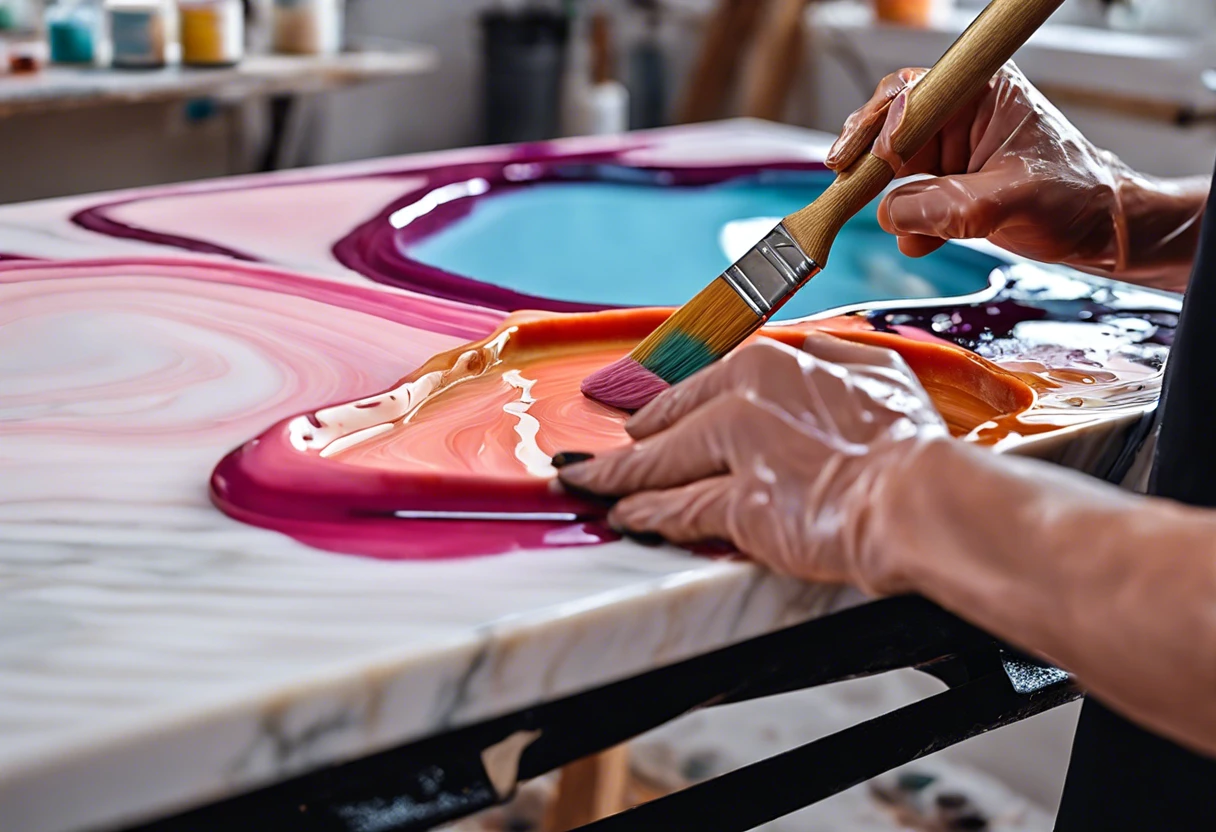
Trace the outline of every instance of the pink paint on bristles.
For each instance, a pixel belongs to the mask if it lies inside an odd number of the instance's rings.
[[[670,387],[668,383],[635,360],[627,356],[588,377],[583,381],[580,389],[585,396],[601,403],[632,412],[641,408],[662,392]]]

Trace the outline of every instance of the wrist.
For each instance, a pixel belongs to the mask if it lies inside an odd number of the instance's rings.
[[[1116,214],[1113,219],[1116,252],[1110,277],[1177,291],[1185,289],[1196,248],[1210,184],[1206,178],[1162,179],[1145,176],[1134,171],[1112,156],[1112,169],[1116,184]]]
[[[918,560],[930,555],[931,545],[926,545],[933,534],[925,524],[934,521],[924,513],[924,506],[941,505],[937,493],[942,485],[958,478],[966,467],[966,458],[960,458],[961,442],[944,436],[898,443],[886,451],[887,458],[867,463],[876,476],[864,482],[860,496],[868,505],[851,561],[851,582],[871,594],[883,596],[920,592]]]

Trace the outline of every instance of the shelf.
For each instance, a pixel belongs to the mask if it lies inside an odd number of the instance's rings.
[[[350,52],[334,56],[250,56],[237,67],[210,69],[175,67],[149,71],[49,66],[32,75],[0,75],[0,116],[95,106],[210,98],[229,102],[270,95],[313,93],[363,83],[427,73],[437,67],[438,55],[432,47],[408,45],[393,51]]]

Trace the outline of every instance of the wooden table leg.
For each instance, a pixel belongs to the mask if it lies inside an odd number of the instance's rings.
[[[546,825],[547,832],[565,832],[627,809],[626,796],[629,778],[629,751],[626,743],[596,755],[582,759],[564,767],[560,773],[556,798],[551,806]]]

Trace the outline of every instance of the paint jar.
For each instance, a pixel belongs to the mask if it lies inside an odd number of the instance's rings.
[[[111,42],[111,63],[113,67],[124,69],[155,69],[165,67],[167,60],[167,12],[165,3],[145,0],[110,0],[107,16]]]
[[[35,28],[37,24],[35,11],[31,6],[30,0],[0,0],[0,31],[15,32]]]
[[[340,52],[342,44],[344,0],[274,0],[272,19],[272,47],[274,52],[284,54],[313,55],[333,55]]]
[[[206,67],[234,66],[242,59],[244,52],[244,19],[243,6],[240,0],[183,0],[179,4],[179,14],[182,63],[189,66]]]
[[[45,16],[50,62],[57,64],[93,64],[96,58],[101,18],[98,4],[89,0],[68,0],[52,4],[46,11]]]
[[[46,62],[47,56],[46,42],[39,37],[27,36],[10,40],[8,47],[8,71],[13,74],[31,74],[40,71]]]
[[[951,3],[940,0],[874,0],[875,13],[878,20],[905,26],[920,27],[928,27],[943,15]]]

